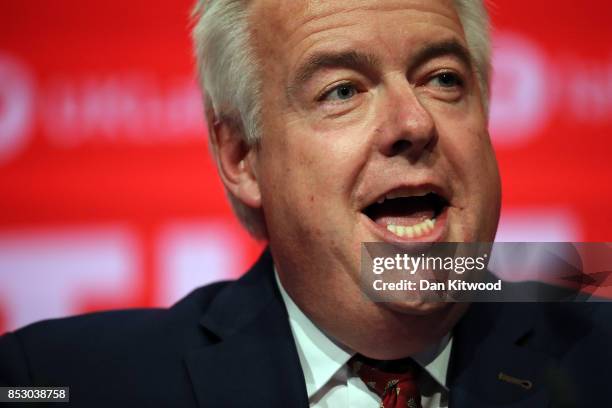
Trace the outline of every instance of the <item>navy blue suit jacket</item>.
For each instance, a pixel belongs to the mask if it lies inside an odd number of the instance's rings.
[[[69,407],[308,407],[305,383],[284,305],[274,279],[271,255],[266,251],[251,270],[238,281],[217,283],[198,289],[170,309],[135,310],[101,313],[37,323],[0,338],[0,386],[70,386],[71,401]],[[455,329],[448,379],[451,392],[450,407],[612,407],[612,322],[609,304],[489,304],[474,304]],[[499,379],[499,372],[532,382],[532,388],[528,389]]]

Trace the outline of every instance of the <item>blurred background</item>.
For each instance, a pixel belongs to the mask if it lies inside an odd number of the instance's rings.
[[[0,5],[0,333],[40,319],[118,307],[168,306],[203,283],[240,276],[257,257],[263,244],[252,241],[234,219],[208,153],[200,96],[195,82],[188,23],[192,0],[28,0],[1,0]],[[607,0],[575,1],[550,1],[496,0],[490,10],[494,26],[494,74],[490,129],[499,160],[503,182],[503,209],[498,241],[612,241],[610,208],[612,171],[612,5]]]

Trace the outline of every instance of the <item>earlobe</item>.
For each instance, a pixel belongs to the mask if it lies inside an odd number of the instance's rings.
[[[256,146],[250,146],[244,140],[241,129],[227,121],[213,121],[214,125],[210,131],[210,140],[218,171],[223,183],[228,191],[246,205],[253,208],[259,208],[261,204],[261,197],[256,170],[257,160]]]

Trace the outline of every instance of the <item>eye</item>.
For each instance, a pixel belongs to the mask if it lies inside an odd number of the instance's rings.
[[[430,81],[432,85],[442,88],[451,88],[462,87],[463,83],[462,79],[457,74],[450,72],[442,72],[433,77]]]
[[[319,100],[324,101],[341,101],[350,99],[356,95],[358,91],[355,86],[349,83],[344,83],[337,86],[326,92],[321,96]]]

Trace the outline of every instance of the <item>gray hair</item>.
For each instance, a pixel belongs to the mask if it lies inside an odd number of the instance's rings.
[[[198,0],[193,13],[196,22],[192,33],[200,85],[203,93],[209,132],[213,132],[213,118],[230,122],[233,126],[239,129],[245,143],[250,146],[255,145],[261,137],[261,105],[260,101],[261,83],[256,55],[251,45],[248,24],[248,7],[252,0]],[[489,17],[482,0],[454,0],[457,13],[462,24],[470,53],[473,60],[485,109],[488,113],[490,70],[490,46]],[[262,212],[258,209],[248,207],[230,193],[228,193],[229,200],[239,220],[255,238],[265,238],[267,234]]]

